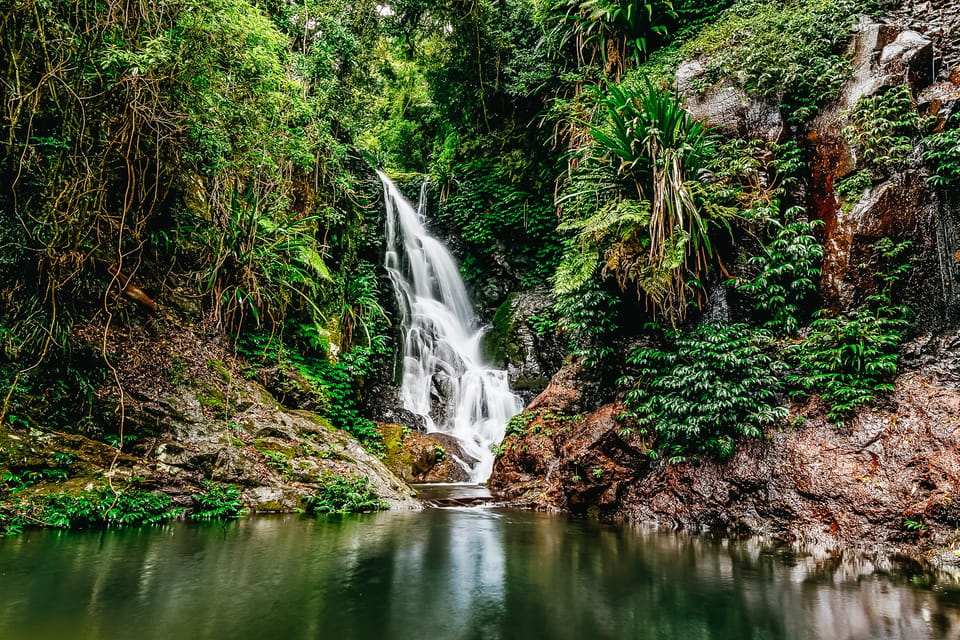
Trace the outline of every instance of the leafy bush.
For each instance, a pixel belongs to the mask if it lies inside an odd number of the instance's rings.
[[[316,494],[307,498],[307,513],[355,513],[376,511],[388,508],[386,503],[381,501],[371,486],[368,478],[360,476],[353,476],[349,478],[328,472],[321,479],[321,485]]]
[[[736,437],[759,436],[763,427],[774,424],[786,416],[786,409],[779,405],[778,397],[783,385],[781,373],[784,366],[767,353],[771,342],[770,333],[743,325],[703,324],[687,331],[668,333],[669,345],[666,349],[640,347],[629,356],[628,363],[638,369],[637,374],[621,379],[634,387],[625,397],[628,414],[635,418],[639,429],[656,436],[651,454],[665,454],[673,461],[682,460],[685,456],[710,453],[726,456],[733,452]]]
[[[442,198],[434,218],[438,224],[455,233],[463,243],[461,269],[466,280],[474,284],[482,284],[492,270],[505,262],[523,285],[541,284],[554,269],[560,254],[559,240],[554,232],[556,219],[549,187],[538,180],[537,172],[546,170],[529,161],[518,161],[512,154],[500,159],[479,158],[451,166],[446,198]]]
[[[701,277],[713,252],[709,233],[721,210],[705,206],[705,186],[695,179],[714,152],[716,138],[701,122],[695,121],[672,94],[661,91],[645,78],[638,87],[612,86],[599,97],[604,119],[588,131],[596,143],[591,152],[597,154],[602,172],[585,176],[583,190],[566,195],[580,202],[592,200],[597,204],[577,211],[559,229],[577,233],[558,271],[559,293],[576,288],[592,276],[598,264],[597,254],[603,254],[603,273],[613,274],[622,289],[632,286],[644,294],[656,310],[672,319],[685,316],[690,280]],[[585,162],[583,171],[594,172],[595,162]],[[610,169],[614,168],[617,178],[609,177]],[[602,163],[609,165],[604,177]]]
[[[572,353],[584,359],[584,365],[591,368],[605,368],[614,352],[612,341],[618,327],[616,319],[618,299],[609,293],[595,280],[590,280],[575,288],[558,292],[556,307],[560,317],[560,327],[569,337]]]
[[[874,248],[879,276],[883,283],[881,292],[870,297],[864,306],[850,313],[835,317],[823,313],[811,324],[812,332],[804,341],[789,348],[787,353],[799,372],[788,377],[791,383],[798,385],[801,394],[820,394],[830,407],[827,418],[839,425],[859,407],[871,402],[881,393],[893,391],[892,379],[897,370],[898,348],[909,324],[910,308],[892,303],[892,290],[895,283],[909,268],[908,264],[891,265],[909,246],[908,242],[896,244],[887,238],[876,243]]]
[[[927,179],[933,184],[940,186],[955,186],[960,184],[960,128],[946,129],[930,135],[923,140],[924,145],[923,158],[931,167],[934,174]],[[960,116],[954,115],[948,124],[960,125]]]
[[[18,532],[28,526],[36,526],[67,529],[75,528],[102,527],[113,525],[131,525],[152,524],[179,517],[183,514],[184,509],[172,507],[169,496],[130,488],[118,490],[103,487],[75,495],[62,493],[35,497],[29,500],[0,504],[0,526],[4,527],[6,536]]]
[[[201,483],[202,489],[201,493],[192,496],[196,506],[189,516],[192,520],[234,519],[241,517],[247,513],[239,488],[233,485],[216,483],[204,478]]]
[[[638,65],[657,42],[662,41],[667,32],[666,24],[676,17],[671,0],[569,0],[563,20],[570,25],[566,38],[576,38],[578,49],[589,49],[598,53],[607,65],[621,72],[627,59]]]
[[[861,152],[867,165],[879,172],[906,162],[914,147],[912,140],[919,133],[922,121],[917,111],[909,86],[901,85],[887,90],[881,95],[861,98],[852,108],[843,112],[840,117],[846,122],[842,132],[847,141]]]
[[[844,200],[844,206],[854,205],[858,203],[864,192],[872,186],[873,180],[870,170],[865,169],[856,172],[846,177],[838,183],[835,188],[836,195]]]
[[[770,317],[765,326],[776,333],[792,335],[798,331],[800,324],[800,310],[805,300],[816,291],[821,262],[823,255],[823,248],[812,234],[816,222],[795,221],[782,226],[769,244],[762,247],[762,254],[750,258],[749,263],[759,266],[759,271],[753,280],[741,284],[741,288],[753,296],[755,308]]]

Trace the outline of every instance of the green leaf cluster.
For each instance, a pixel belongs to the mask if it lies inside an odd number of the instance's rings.
[[[892,302],[894,284],[909,270],[909,264],[902,262],[902,255],[909,246],[909,242],[895,243],[886,237],[874,244],[875,268],[882,285],[880,292],[868,298],[866,304],[852,312],[837,316],[823,312],[811,325],[812,332],[801,342],[788,348],[788,357],[798,372],[789,376],[789,381],[799,387],[801,394],[819,394],[829,405],[828,418],[839,425],[858,408],[873,401],[881,394],[893,391],[892,381],[897,370],[898,348],[909,325],[910,309]]]
[[[320,481],[320,487],[315,494],[306,499],[307,513],[327,514],[344,513],[364,513],[381,510],[388,508],[386,503],[380,500],[370,483],[368,478],[360,476],[354,476],[346,477],[329,472],[324,474]]]
[[[755,309],[768,317],[765,326],[779,335],[795,335],[799,329],[802,319],[801,310],[806,300],[816,292],[823,252],[823,247],[814,236],[814,229],[818,222],[794,221],[780,227],[771,242],[761,247],[761,253],[747,261],[758,268],[756,276],[751,280],[741,283],[740,288],[753,296]]]
[[[891,168],[905,164],[914,148],[913,139],[919,135],[924,119],[919,115],[909,86],[901,85],[887,90],[880,95],[861,98],[855,105],[840,115],[845,124],[842,132],[847,141],[863,155],[864,162],[877,174],[881,174]]]
[[[5,527],[7,535],[18,532],[26,527],[36,526],[66,529],[153,524],[180,517],[185,509],[172,506],[172,499],[164,494],[156,494],[133,488],[119,489],[101,487],[74,495],[61,493],[39,496],[17,502],[0,504],[0,527]]]
[[[713,454],[723,457],[732,454],[737,437],[759,436],[762,429],[784,419],[788,411],[781,405],[784,364],[771,355],[772,337],[768,332],[740,324],[727,325],[708,323],[680,332],[669,331],[667,348],[645,347],[635,349],[627,359],[637,372],[620,380],[633,386],[624,399],[629,413],[641,430],[654,436],[651,453],[677,461],[692,455]]]
[[[922,156],[931,168],[933,174],[928,178],[929,182],[937,186],[954,187],[960,183],[960,116],[954,115],[944,126],[943,130],[934,133],[924,138],[923,143],[924,148]]]
[[[576,232],[554,281],[558,293],[569,293],[594,275],[602,254],[603,275],[611,274],[623,290],[632,285],[652,303],[656,311],[672,319],[684,317],[688,300],[688,280],[704,273],[713,250],[710,237],[710,224],[723,219],[726,209],[711,206],[705,194],[708,188],[696,178],[713,154],[716,138],[702,123],[694,120],[675,97],[645,79],[637,86],[610,86],[606,93],[598,92],[603,119],[588,130],[595,144],[588,152],[596,156],[583,163],[583,171],[571,185],[572,190],[565,197],[575,210],[559,230]]]
[[[195,506],[188,516],[192,520],[226,520],[240,518],[248,512],[244,505],[240,489],[233,485],[217,483],[204,478],[201,482],[201,492],[192,496]]]

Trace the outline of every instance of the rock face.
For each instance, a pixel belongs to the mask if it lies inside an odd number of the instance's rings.
[[[918,167],[898,167],[858,196],[838,197],[835,186],[865,165],[842,135],[843,113],[863,98],[877,96],[891,87],[908,86],[926,113],[939,113],[941,118],[952,111],[956,87],[947,82],[932,86],[935,69],[932,40],[917,31],[893,24],[877,23],[863,18],[851,46],[853,75],[844,85],[835,104],[821,112],[810,125],[806,138],[812,152],[811,200],[810,214],[824,222],[825,248],[821,292],[829,306],[837,310],[853,309],[876,291],[877,281],[862,265],[869,264],[873,244],[882,237],[911,241],[910,257],[911,271],[904,301],[918,313],[917,325],[922,332],[950,326],[960,317],[960,292],[952,285],[959,275],[956,254],[960,246],[957,223],[960,213],[948,195],[930,185]]]
[[[698,90],[705,73],[705,67],[699,59],[684,61],[678,69],[675,77],[677,93],[685,99],[686,109],[695,119],[705,121],[727,136],[778,141],[784,132],[785,123],[778,104],[761,102],[752,99],[731,79],[710,87],[705,91]]]
[[[741,443],[732,457],[724,461],[696,461],[672,466],[648,457],[643,437],[629,431],[620,417],[623,407],[614,402],[585,415],[572,414],[570,400],[577,392],[558,383],[539,397],[525,433],[506,439],[489,485],[503,497],[522,504],[688,529],[749,532],[798,541],[863,545],[875,544],[932,547],[953,544],[960,521],[960,506],[954,502],[960,492],[960,381],[953,368],[946,372],[933,366],[900,376],[888,406],[876,411],[864,410],[844,428],[829,423],[816,403],[793,407],[794,427],[783,430],[771,429],[761,438]],[[929,337],[915,347],[917,362],[939,342]]]
[[[559,369],[565,354],[565,345],[561,343],[549,310],[554,301],[548,289],[535,289],[510,294],[494,315],[493,328],[487,337],[495,360],[507,370],[512,390],[527,402],[546,387],[551,376]]]

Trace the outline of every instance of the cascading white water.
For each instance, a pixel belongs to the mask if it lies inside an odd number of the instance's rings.
[[[387,209],[385,265],[393,284],[401,315],[403,350],[401,394],[404,408],[424,417],[428,431],[446,433],[456,437],[467,454],[478,461],[471,465],[461,460],[474,482],[484,482],[491,474],[494,458],[491,447],[502,440],[508,420],[522,409],[520,399],[510,391],[506,372],[491,367],[482,356],[480,347],[485,328],[480,327],[453,257],[440,241],[424,228],[425,184],[417,210],[407,201],[388,177],[381,172]]]

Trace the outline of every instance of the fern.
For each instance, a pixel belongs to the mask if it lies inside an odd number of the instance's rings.
[[[785,366],[769,354],[772,338],[768,332],[743,325],[704,324],[682,333],[670,332],[668,348],[639,348],[629,356],[628,363],[637,369],[619,382],[633,385],[625,399],[629,417],[635,418],[639,429],[655,436],[652,454],[658,456],[664,454],[673,462],[691,455],[713,453],[722,457],[732,454],[737,437],[760,435],[762,428],[774,424],[786,416],[786,409],[780,406],[779,395],[783,385],[781,374]]]

